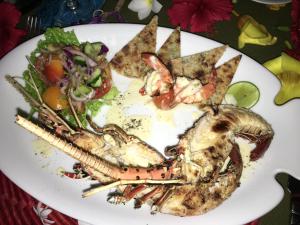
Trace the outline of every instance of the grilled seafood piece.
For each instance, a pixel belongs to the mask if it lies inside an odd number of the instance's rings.
[[[203,85],[199,79],[195,78],[190,78],[182,76],[173,77],[171,73],[163,63],[156,55],[148,53],[143,53],[142,58],[146,64],[153,68],[153,71],[148,73],[145,80],[145,84],[139,92],[143,95],[148,95],[152,97],[154,102],[158,108],[163,109],[169,109],[175,107],[177,104],[182,103],[190,104],[195,103],[199,103],[201,104],[207,100],[215,93],[216,87],[216,72],[214,69],[209,76],[207,84]]]
[[[195,122],[194,126],[189,129],[179,137],[178,145],[166,148],[167,159],[153,148],[138,138],[127,134],[120,128],[115,125],[108,125],[100,128],[91,123],[95,131],[68,128],[58,115],[41,102],[31,99],[38,110],[41,118],[48,130],[40,127],[20,116],[16,116],[16,123],[40,137],[80,162],[101,185],[84,193],[84,197],[102,190],[118,187],[120,195],[112,196],[111,201],[117,203],[125,202],[133,198],[137,198],[136,208],[147,202],[151,204],[154,211],[182,216],[188,216],[202,214],[222,203],[238,187],[242,166],[239,150],[234,137],[244,137],[257,145],[251,153],[251,159],[256,160],[266,151],[273,137],[272,127],[260,116],[252,111],[231,106],[219,106],[209,110]],[[31,98],[22,87],[11,77],[6,77],[27,99]],[[227,159],[230,159],[230,164],[226,166]]]

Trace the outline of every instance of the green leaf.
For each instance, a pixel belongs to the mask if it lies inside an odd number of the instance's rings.
[[[49,44],[53,44],[70,45],[74,45],[78,46],[80,44],[73,30],[71,31],[65,31],[61,28],[48,28],[44,34],[45,39],[43,41],[43,39],[38,42],[38,49],[46,48]]]
[[[73,127],[78,127],[78,125],[75,119],[75,118],[72,113],[69,109],[65,109],[61,111],[60,114],[67,123]],[[86,118],[86,114],[87,116],[86,112],[84,112],[82,113],[77,115],[79,119],[82,124],[83,128],[86,128],[88,123],[87,119]]]
[[[99,111],[100,109],[104,104],[102,101],[98,100],[92,100],[88,102],[87,101],[86,106],[87,110],[90,112],[92,117],[95,117]]]
[[[114,85],[107,94],[102,97],[102,99],[96,100],[92,100],[87,102],[86,105],[87,110],[90,112],[92,117],[95,117],[100,110],[102,106],[106,105],[110,105],[112,100],[119,94],[119,91]]]
[[[108,100],[113,100],[119,93],[119,91],[114,85],[107,94],[102,97],[103,99]]]

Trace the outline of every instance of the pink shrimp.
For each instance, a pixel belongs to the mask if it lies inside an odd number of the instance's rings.
[[[146,77],[144,88],[143,86],[139,92],[143,95],[148,95],[152,97],[155,104],[158,108],[163,109],[169,109],[175,107],[177,104],[182,103],[188,104],[199,103],[201,104],[207,100],[215,93],[216,89],[216,72],[217,71],[213,70],[209,79],[209,83],[202,85],[199,79],[192,79],[187,77],[179,76],[174,80],[173,76],[167,68],[158,57],[153,54],[147,53],[141,55],[146,64],[153,68],[154,71],[148,73]]]

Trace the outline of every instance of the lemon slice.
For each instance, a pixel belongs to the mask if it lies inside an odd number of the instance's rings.
[[[226,95],[232,97],[230,98],[234,98],[234,102],[236,106],[246,108],[250,108],[252,107],[258,102],[260,95],[259,89],[252,83],[247,81],[240,81],[229,86]]]

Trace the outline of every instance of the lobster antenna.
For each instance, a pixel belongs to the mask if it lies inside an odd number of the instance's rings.
[[[25,100],[30,103],[30,105],[34,108],[39,108],[41,104],[35,99],[26,91],[25,91],[23,86],[17,81],[16,81],[15,77],[9,75],[5,75],[5,79],[18,91],[22,94]],[[29,82],[27,83],[32,86]]]
[[[82,129],[83,127],[83,126],[80,120],[79,119],[75,109],[74,108],[74,107],[71,100],[70,95],[70,88],[68,88],[67,97],[68,102],[72,113],[75,119],[78,126],[78,127]]]
[[[34,89],[36,93],[41,104],[43,103],[43,101],[40,94],[38,89],[33,78],[32,74],[30,70],[28,70],[29,72],[30,79],[32,83]],[[40,75],[40,73],[36,68],[34,64],[33,64],[28,56],[26,56],[26,58],[29,64],[31,65],[35,72],[39,73]]]

